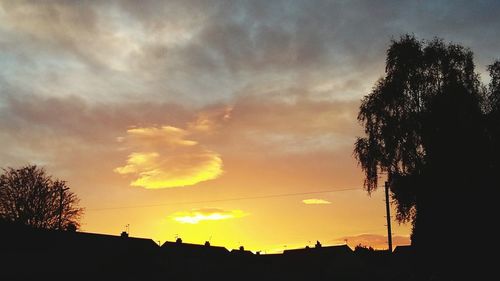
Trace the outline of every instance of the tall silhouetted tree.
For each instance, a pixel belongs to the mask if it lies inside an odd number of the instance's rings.
[[[83,213],[83,209],[78,206],[79,200],[75,194],[71,192],[64,181],[54,179],[50,176],[46,174],[45,170],[34,165],[29,165],[18,169],[6,168],[0,178],[0,218],[3,220],[39,228],[55,229],[78,228],[80,219]]]
[[[487,108],[491,111],[489,112],[500,113],[500,60],[497,60],[492,64],[488,66],[488,70],[490,74],[491,80],[489,85],[488,98],[489,108]]]
[[[490,83],[488,89],[487,100],[487,113],[488,129],[492,154],[490,165],[490,168],[493,174],[496,175],[495,182],[500,182],[500,60],[497,60],[492,64],[488,66],[489,73],[491,78]]]
[[[412,243],[423,252],[439,249],[443,253],[454,250],[441,242],[444,236],[449,244],[462,243],[476,237],[474,232],[479,228],[478,218],[485,215],[480,211],[482,198],[492,191],[492,176],[495,172],[491,165],[499,162],[491,154],[493,145],[492,128],[499,125],[498,115],[494,116],[495,109],[498,105],[500,73],[500,62],[488,67],[493,79],[487,94],[480,82],[474,66],[472,51],[457,44],[448,44],[439,39],[421,41],[410,35],[405,35],[396,41],[392,41],[387,52],[385,76],[378,81],[370,94],[363,98],[358,119],[363,124],[366,136],[356,140],[354,153],[365,174],[365,187],[369,193],[376,189],[381,172],[386,175],[397,209],[396,218],[399,222],[412,222]],[[488,115],[490,120],[490,127],[485,121]],[[489,114],[485,108],[491,108]]]

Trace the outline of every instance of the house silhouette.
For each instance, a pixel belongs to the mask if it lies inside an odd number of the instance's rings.
[[[382,266],[369,266],[373,264],[371,255],[360,259],[347,245],[292,249],[287,250],[280,254],[267,254],[256,255],[242,247],[229,251],[223,246],[213,246],[209,243],[201,244],[184,243],[180,238],[173,242],[168,241],[159,246],[153,240],[122,235],[112,235],[70,231],[45,230],[4,224],[0,222],[0,280],[51,280],[58,279],[83,280],[210,280],[293,280],[376,280],[394,269]],[[396,248],[398,253],[406,248]]]
[[[209,243],[204,245],[196,244],[185,243],[178,239],[176,242],[170,242],[168,241],[162,244],[161,249],[161,254],[179,257],[200,258],[216,258],[228,256],[229,252],[225,247],[217,246],[211,246]]]
[[[26,226],[8,225],[0,223],[0,263],[2,267],[2,280],[25,280],[44,279],[38,276],[70,276],[77,272],[81,278],[91,278],[96,275],[103,276],[114,275],[119,269],[120,275],[128,275],[133,272],[148,271],[157,255],[158,245],[150,239],[126,237],[81,232],[35,229]]]
[[[285,250],[283,254],[288,256],[317,257],[333,257],[346,256],[353,255],[353,250],[347,245],[342,245],[328,246],[324,247],[319,244],[315,244],[318,245],[313,248],[308,247],[304,248],[296,249],[291,249]]]
[[[237,249],[235,249],[231,250],[230,254],[233,256],[238,257],[250,257],[254,256],[254,253],[248,250],[245,250],[243,246],[241,246]]]

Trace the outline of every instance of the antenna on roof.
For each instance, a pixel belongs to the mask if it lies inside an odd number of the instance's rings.
[[[321,248],[322,247],[321,243],[317,240],[316,245],[315,243],[315,248]]]
[[[125,228],[124,232],[123,230],[120,236],[123,237],[129,237],[129,225],[128,223],[125,227]]]
[[[175,235],[176,241],[174,242],[181,244],[182,243],[182,239],[180,238],[178,234]]]

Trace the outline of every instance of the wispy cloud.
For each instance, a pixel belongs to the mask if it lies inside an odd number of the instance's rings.
[[[190,211],[178,212],[171,215],[172,219],[180,223],[196,224],[202,221],[209,221],[224,220],[236,218],[240,218],[248,214],[240,210],[225,210],[214,208],[203,208],[201,209],[194,209]]]
[[[305,199],[301,201],[305,204],[331,204],[331,202],[323,199]]]
[[[359,235],[347,236],[337,239],[338,243],[343,243],[346,241],[352,247],[359,245],[370,246],[376,249],[387,249],[387,236],[375,234],[361,234]],[[410,238],[406,236],[393,236],[392,241],[394,246],[403,245],[407,245],[411,244]]]
[[[129,129],[125,138],[120,140],[125,143],[125,147],[130,146],[130,150],[138,150],[129,154],[126,165],[114,169],[115,172],[121,174],[131,174],[136,176],[137,178],[131,182],[131,186],[138,186],[150,189],[168,188],[193,185],[203,181],[211,180],[219,177],[222,173],[222,159],[217,153],[207,149],[202,146],[196,141],[187,139],[189,132],[183,129],[170,126],[163,126],[161,127],[146,127]]]

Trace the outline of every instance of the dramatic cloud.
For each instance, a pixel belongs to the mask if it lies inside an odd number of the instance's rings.
[[[331,204],[331,202],[323,199],[305,199],[301,201],[305,204]]]
[[[131,186],[138,186],[150,189],[168,188],[193,185],[203,181],[211,180],[216,178],[222,174],[222,160],[218,154],[201,146],[195,141],[186,139],[189,132],[182,129],[170,126],[163,126],[161,127],[150,127],[129,129],[125,139],[126,145],[130,145],[130,149],[139,149],[139,152],[132,152],[128,157],[127,164],[121,167],[117,167],[114,171],[120,174],[132,174],[137,176],[138,178],[131,182]]]
[[[171,215],[174,220],[181,223],[196,224],[202,221],[210,221],[231,219],[236,218],[240,218],[246,215],[243,211],[239,210],[230,210],[230,211],[214,208],[205,208],[201,209],[195,209],[190,211],[184,212],[177,212]]]
[[[9,84],[15,84],[44,95],[57,96],[73,95],[94,101],[143,100],[166,101],[201,106],[213,103],[229,101],[246,89],[259,85],[270,87],[306,87],[318,99],[358,99],[368,91],[383,70],[384,52],[390,39],[409,32],[422,37],[445,36],[447,40],[464,43],[478,53],[478,66],[482,68],[495,56],[500,44],[494,35],[500,26],[497,16],[500,5],[494,1],[483,1],[479,3],[450,1],[419,3],[396,1],[260,1],[173,1],[121,1],[117,2],[95,1],[83,4],[77,1],[0,1],[0,77]]]
[[[32,163],[44,166],[57,177],[68,180],[82,199],[82,205],[93,206],[148,204],[159,201],[205,200],[214,197],[304,192],[305,185],[317,189],[362,185],[362,175],[352,155],[354,139],[364,134],[356,119],[361,99],[384,73],[385,53],[391,39],[408,32],[427,40],[436,36],[465,45],[474,51],[476,64],[484,79],[485,66],[498,56],[500,42],[498,38],[500,5],[496,0],[474,1],[314,1],[285,0],[225,1],[209,0],[131,1],[0,1],[0,167],[15,166]],[[97,231],[115,232],[111,222],[139,224],[155,217],[152,213],[126,222],[90,215],[84,225]],[[311,221],[307,214],[297,214],[291,223],[286,223],[278,235],[284,239],[292,231],[284,230],[288,226]],[[201,188],[182,188],[151,192],[142,188],[127,188],[130,184],[150,188],[196,185]],[[330,220],[329,208],[318,208],[318,224],[323,225],[323,218]],[[275,214],[279,210],[272,208],[264,215],[275,221],[284,221]],[[290,208],[296,208],[297,199],[291,199]],[[357,225],[359,220],[349,217],[347,221]],[[323,235],[330,235],[333,230],[324,228]],[[274,206],[273,200],[258,206]],[[288,214],[288,207],[279,207]]]
[[[374,234],[360,234],[362,235],[348,236],[343,237],[336,240],[340,243],[344,243],[346,241],[352,247],[359,245],[370,246],[376,249],[387,249],[387,236],[380,235]],[[410,238],[405,236],[392,236],[393,247],[400,245],[410,245],[411,243]]]

